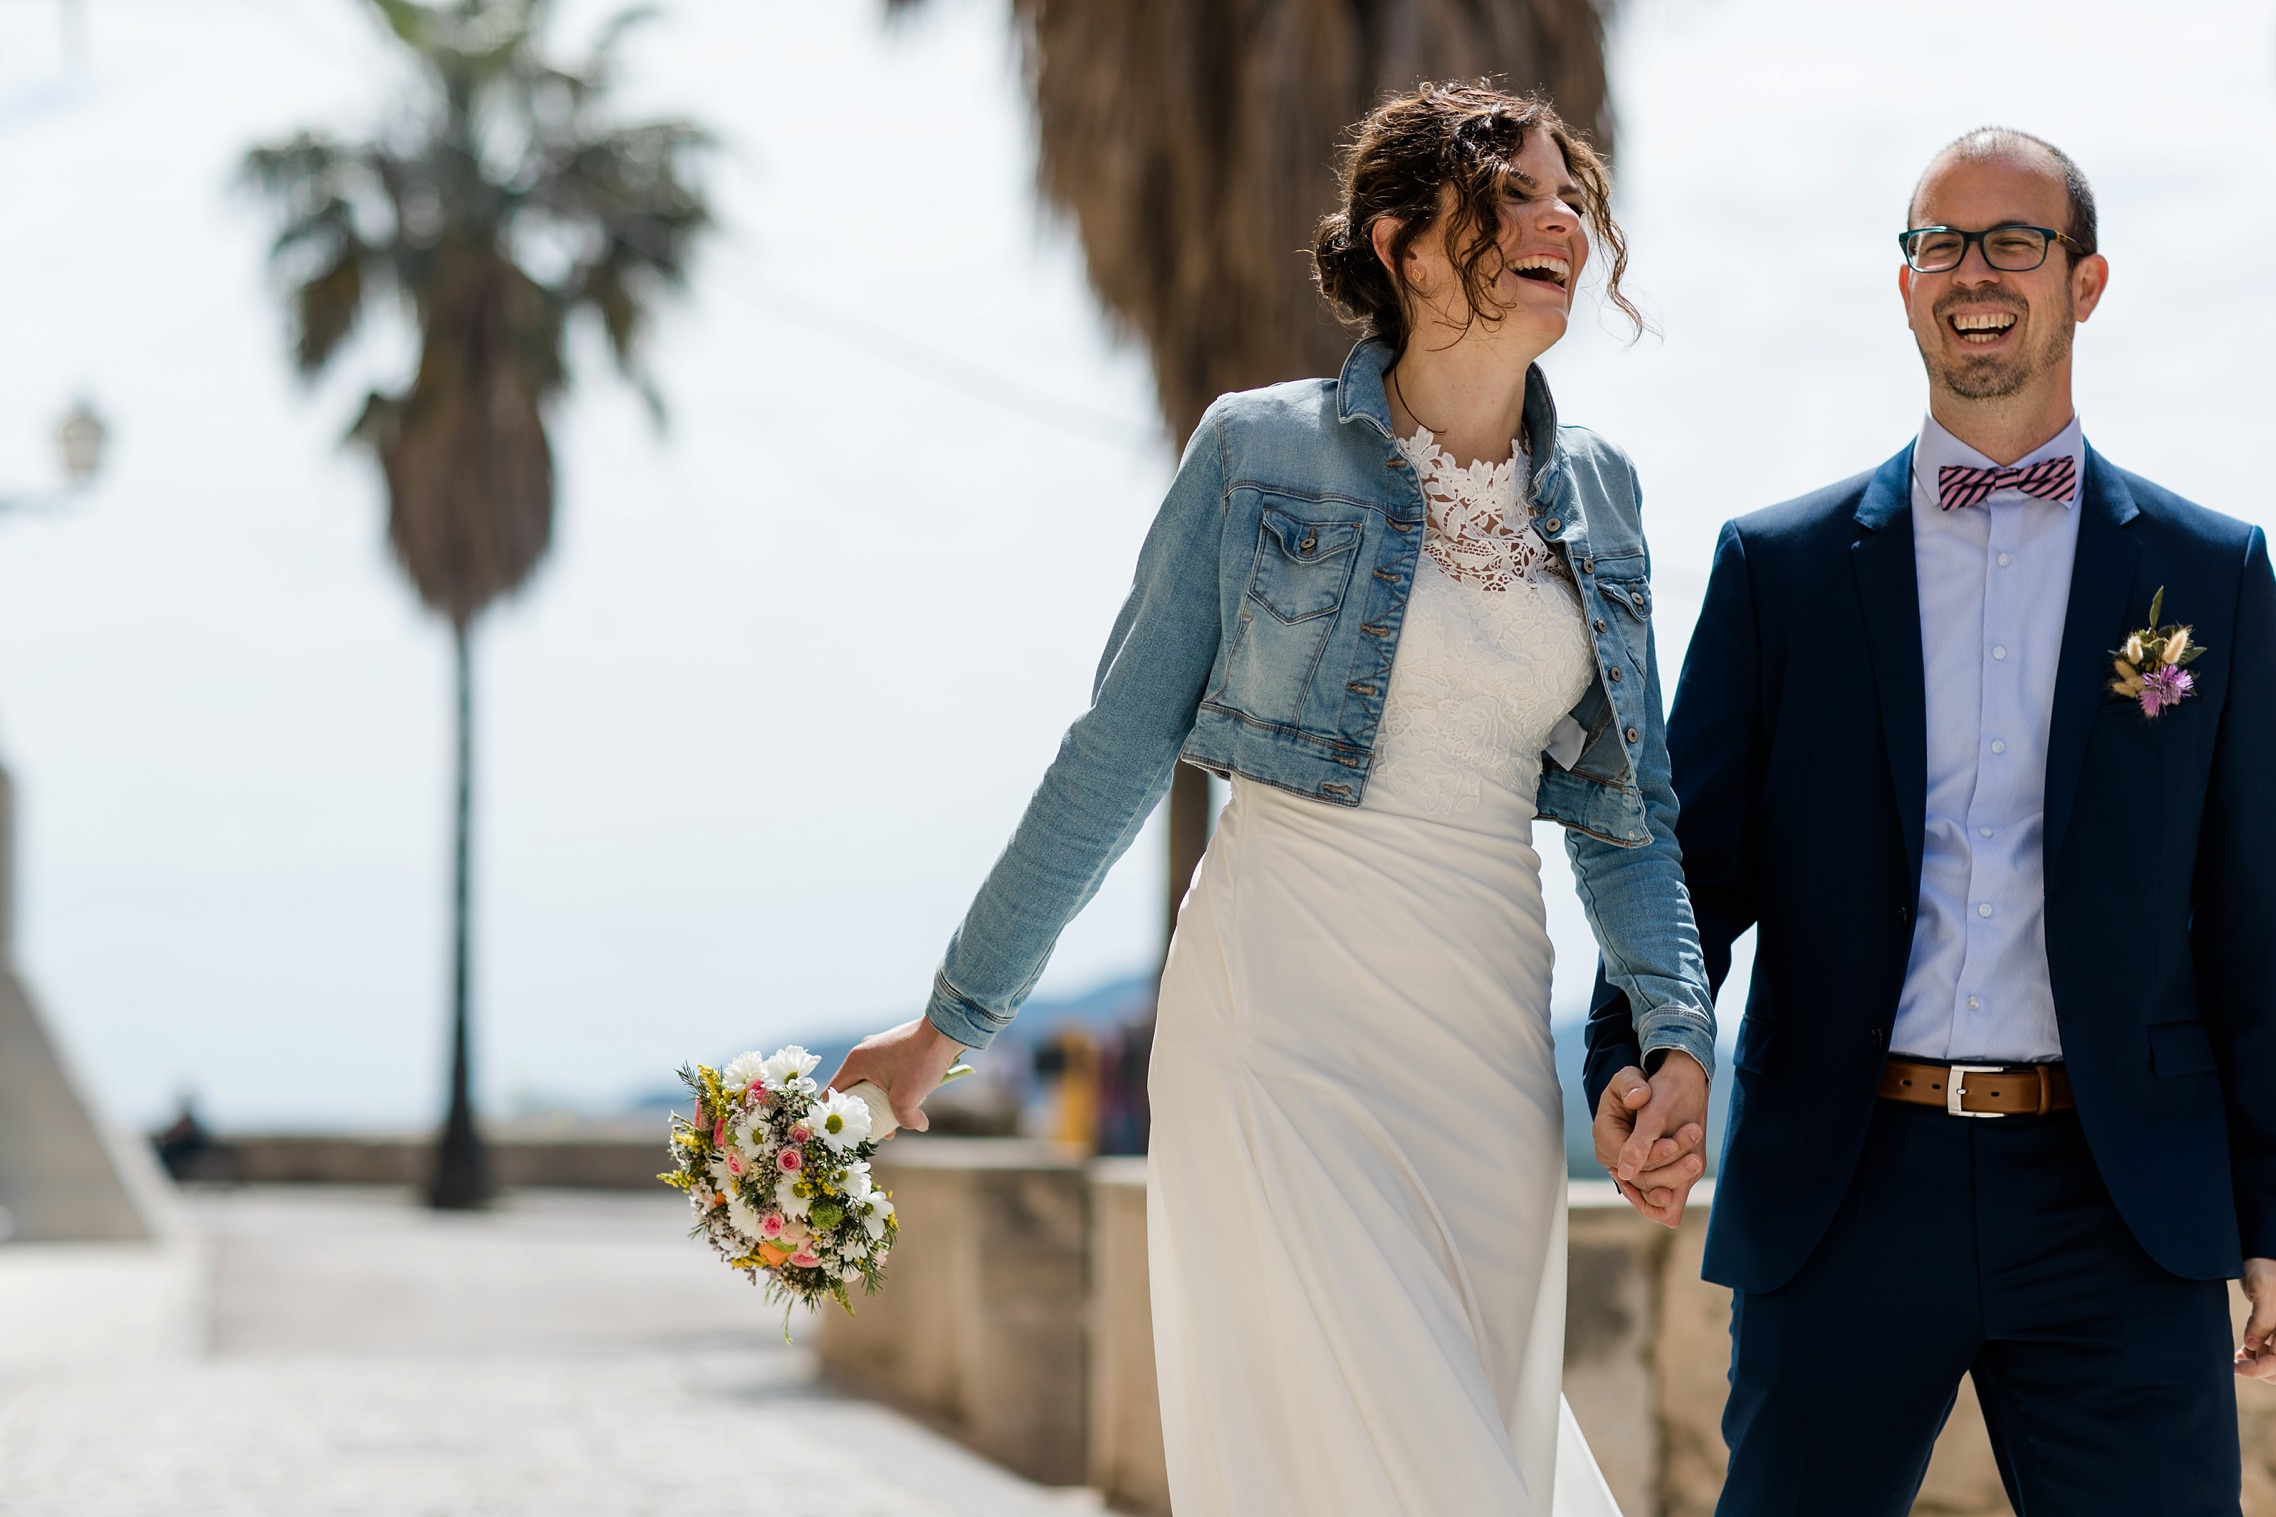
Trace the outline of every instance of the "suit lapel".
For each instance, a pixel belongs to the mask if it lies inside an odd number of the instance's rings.
[[[1910,445],[1872,475],[1854,515],[1863,532],[1853,546],[1852,553],[1899,817],[1907,848],[1911,878],[1917,890],[1922,860],[1926,780],[1925,677],[1910,497],[1911,449]]]
[[[2049,873],[2058,857],[2076,799],[2093,718],[2102,700],[2113,648],[2123,641],[2140,550],[2139,540],[2125,528],[2140,513],[2119,475],[2089,447],[2079,508],[2082,513],[2054,690],[2044,791],[2044,860]]]

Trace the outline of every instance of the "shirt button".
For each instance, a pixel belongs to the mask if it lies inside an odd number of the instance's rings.
[[[1990,827],[1986,826],[1978,829],[1980,836],[1984,838],[1991,838],[1994,834],[1994,829]]]
[[[1993,908],[1991,904],[1987,903],[1981,903],[1977,909],[1980,918],[1989,918],[1993,913]]]
[[[1981,1010],[1981,998],[1971,994],[1967,999],[1967,1005],[1970,1010]]]
[[[2011,558],[2009,554],[2003,552],[1998,555],[1996,561],[1999,567],[2008,567],[2011,563]]]
[[[1992,656],[1995,661],[2004,661],[2007,656],[2007,651],[2004,645],[1996,645],[1992,650]]]
[[[2003,740],[1994,740],[1991,744],[1991,751],[1995,754],[2003,754],[2006,750],[2006,746]]]

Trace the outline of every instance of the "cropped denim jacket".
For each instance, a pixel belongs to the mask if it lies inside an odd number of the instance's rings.
[[[1133,587],[1115,622],[1094,682],[1092,706],[1071,726],[1015,832],[950,943],[925,1013],[934,1026],[966,1047],[983,1047],[1009,1022],[1040,974],[1063,928],[1092,896],[1158,802],[1179,759],[1340,807],[1361,804],[1426,522],[1421,484],[1394,440],[1383,378],[1392,352],[1372,340],[1356,346],[1337,379],[1294,382],[1222,397],[1203,415],[1140,554]],[[1714,1014],[1678,853],[1637,481],[1626,455],[1585,428],[1559,427],[1546,382],[1536,368],[1528,374],[1524,419],[1535,457],[1529,491],[1536,527],[1570,567],[1592,635],[1598,675],[1550,741],[1537,798],[1538,816],[1560,823],[1608,980],[1628,994],[1643,1049],[1682,1048],[1713,1072]]]

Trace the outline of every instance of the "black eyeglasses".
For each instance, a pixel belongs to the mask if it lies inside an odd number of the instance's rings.
[[[1986,263],[1995,270],[2024,273],[2038,268],[2045,262],[2052,244],[2060,240],[2076,253],[2084,253],[2084,246],[2062,232],[2043,227],[2015,224],[1998,226],[1980,231],[1965,231],[1943,226],[1916,227],[1899,234],[1900,247],[1910,268],[1919,273],[1945,272],[1958,268],[1965,259],[1970,243],[1980,247]]]

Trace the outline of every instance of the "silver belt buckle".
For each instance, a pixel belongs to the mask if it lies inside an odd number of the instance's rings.
[[[1963,1075],[2001,1073],[2001,1066],[1981,1066],[1953,1064],[1948,1069],[1946,1108],[1949,1115],[1972,1118],[2001,1118],[2010,1114],[1996,1111],[1976,1112],[1964,1110],[1961,1104],[1964,1091]]]

